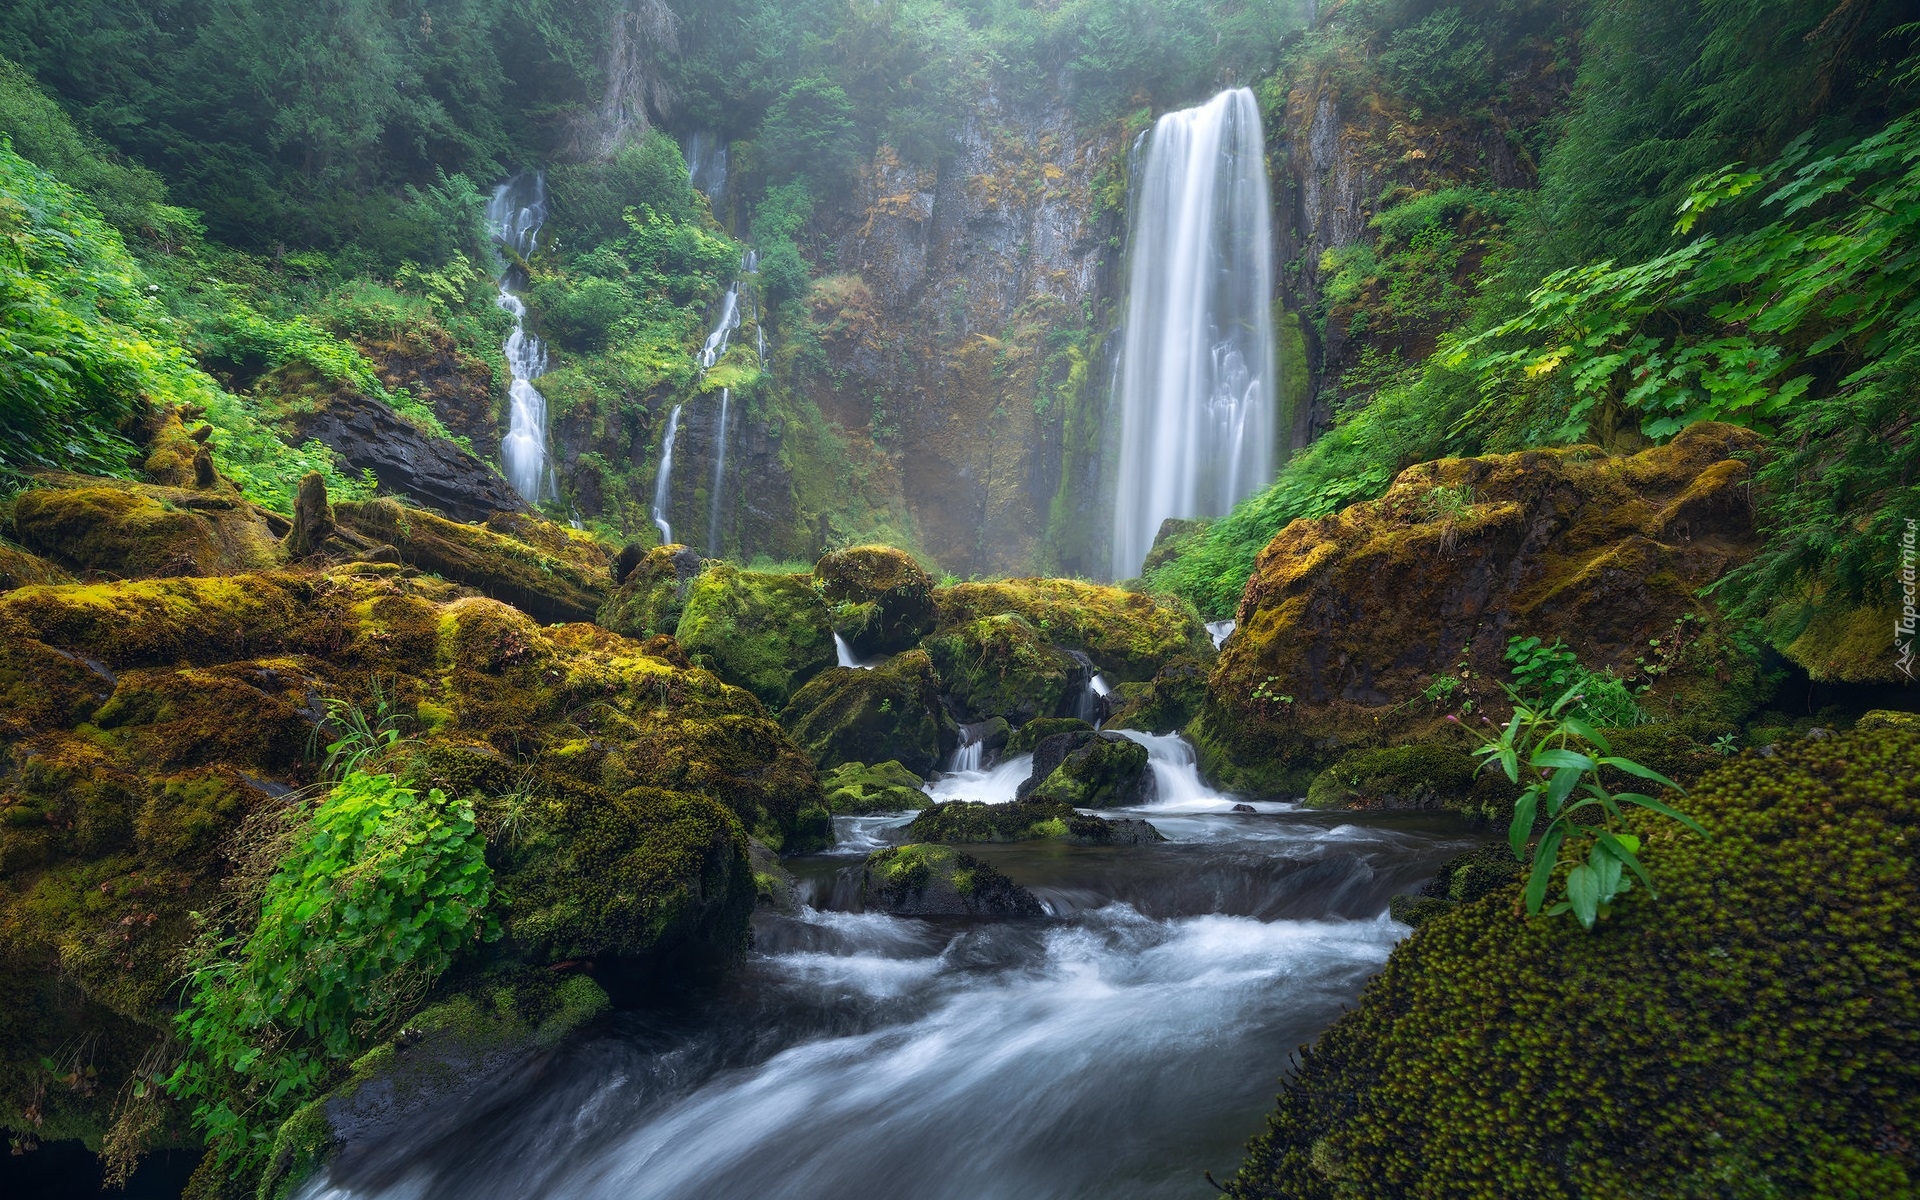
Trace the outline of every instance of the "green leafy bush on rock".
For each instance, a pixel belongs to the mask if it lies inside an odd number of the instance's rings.
[[[1643,850],[1660,895],[1636,888],[1593,935],[1568,922],[1525,919],[1509,886],[1431,920],[1397,950],[1357,1006],[1306,1052],[1228,1193],[1240,1198],[1459,1197],[1894,1196],[1911,1194],[1917,1177],[1903,1131],[1920,1119],[1920,899],[1912,842],[1920,811],[1920,733],[1886,728],[1782,745],[1772,759],[1748,753],[1706,774],[1687,799],[1711,839],[1650,821]]]

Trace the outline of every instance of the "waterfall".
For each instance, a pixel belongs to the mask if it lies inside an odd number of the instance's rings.
[[[1201,107],[1165,114],[1138,148],[1128,246],[1128,299],[1113,401],[1121,423],[1112,552],[1114,578],[1136,575],[1164,518],[1218,516],[1271,480],[1275,460],[1277,380],[1272,323],[1271,216],[1260,117],[1254,94],[1243,88],[1225,91]]]
[[[1221,648],[1226,640],[1235,631],[1236,622],[1233,618],[1220,621],[1206,623],[1205,627],[1216,649]]]
[[[503,348],[511,379],[509,428],[501,443],[501,458],[509,482],[523,498],[534,503],[552,494],[547,467],[546,400],[532,382],[546,371],[547,357],[543,343],[525,329],[526,304],[516,291],[528,282],[524,264],[548,215],[544,177],[539,171],[518,175],[497,187],[486,208],[486,220],[500,252],[496,255],[498,294],[496,303],[513,317],[512,329]]]
[[[730,395],[730,389],[722,387],[720,409],[715,436],[715,460],[710,489],[710,514],[707,544],[709,556],[718,557],[721,551],[720,532],[724,494],[722,490],[725,476],[727,435]]]
[[[732,332],[738,328],[741,322],[739,303],[739,285],[737,281],[729,287],[723,299],[720,316],[705,342],[699,357],[700,364],[703,370],[712,368],[726,352]]]
[[[662,545],[672,544],[672,531],[668,516],[668,507],[674,448],[682,409],[681,405],[675,404],[671,409],[668,427],[662,443],[662,450],[651,515],[661,534]]]
[[[696,131],[689,136],[682,147],[689,170],[690,181],[694,187],[708,197],[717,211],[721,206],[727,182],[729,166],[729,151],[727,142],[716,135],[702,131]]]

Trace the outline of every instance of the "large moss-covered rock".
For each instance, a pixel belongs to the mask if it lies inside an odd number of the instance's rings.
[[[887,546],[860,546],[828,553],[816,563],[814,574],[821,584],[823,597],[833,606],[834,625],[859,658],[907,650],[933,629],[935,616],[933,596],[935,581],[909,554]]]
[[[502,514],[489,525],[466,525],[384,499],[361,503],[343,502],[333,505],[336,523],[367,540],[393,546],[404,563],[467,586],[515,607],[544,622],[591,621],[612,588],[608,568],[612,554],[589,537],[531,518]]]
[[[1155,596],[1068,579],[1019,579],[957,585],[935,590],[940,634],[1003,615],[1019,616],[1050,645],[1081,652],[1114,681],[1149,681],[1169,659],[1186,654],[1210,659],[1213,651],[1203,623],[1190,605],[1172,596]]]
[[[957,733],[940,706],[940,682],[927,651],[916,650],[894,656],[875,669],[831,668],[812,679],[795,694],[782,712],[781,723],[822,769],[849,762],[876,762],[895,759],[917,774],[934,771],[957,740]]]
[[[868,858],[862,878],[864,904],[870,909],[910,916],[1041,916],[1045,912],[1035,897],[1000,872],[971,856],[943,845],[915,844],[878,850]]]
[[[1315,778],[1306,796],[1306,806],[1318,809],[1412,809],[1462,806],[1473,790],[1480,761],[1456,747],[1423,744],[1410,746],[1348,752]]]
[[[1449,705],[1424,702],[1423,692],[1451,678],[1451,705],[1472,698],[1478,712],[1502,713],[1508,637],[1562,638],[1585,666],[1651,685],[1638,699],[1655,716],[1734,722],[1765,696],[1761,668],[1738,650],[1701,591],[1756,551],[1749,485],[1758,436],[1732,427],[1696,423],[1664,446],[1612,459],[1587,446],[1434,462],[1404,470],[1384,497],[1318,520],[1295,520],[1261,554],[1211,681],[1208,703],[1191,730],[1210,777],[1250,794],[1298,790],[1303,774],[1350,749],[1437,740]]]
[[[1058,734],[1069,733],[1093,734],[1095,728],[1084,720],[1073,717],[1051,718],[1035,718],[1014,730],[1007,736],[1004,747],[1005,754],[1010,756],[1035,752],[1040,743]]]
[[[1122,683],[1109,700],[1113,712],[1103,725],[1107,728],[1129,729],[1158,734],[1177,733],[1190,723],[1205,703],[1212,659],[1184,654],[1167,660],[1148,683]]]
[[[970,723],[1000,716],[1016,726],[1038,718],[1070,716],[1087,687],[1092,672],[1071,654],[1048,642],[1029,620],[1016,614],[1000,614],[945,628],[923,643],[959,716]]]
[[[922,811],[908,827],[908,834],[917,841],[947,843],[990,843],[1047,840],[1057,840],[1086,845],[1124,845],[1163,840],[1155,829],[1144,820],[1111,820],[1076,812],[1070,803],[1058,799],[1030,797],[1006,803],[992,804],[970,801],[956,801],[935,805]]]
[[[601,625],[623,635],[642,640],[676,633],[693,582],[707,564],[696,552],[681,544],[643,548],[633,545],[623,550],[613,567],[618,587],[602,605],[595,619]]]
[[[1652,820],[1643,856],[1659,891],[1631,890],[1591,934],[1567,918],[1525,918],[1508,886],[1432,919],[1398,948],[1358,1004],[1306,1052],[1228,1194],[1294,1200],[1442,1195],[1619,1198],[1654,1196],[1907,1196],[1920,1182],[1906,1131],[1920,1118],[1920,890],[1911,841],[1920,813],[1920,733],[1884,729],[1788,743],[1772,759],[1748,753],[1707,774],[1683,801],[1712,838]]]
[[[1136,806],[1150,802],[1155,793],[1147,748],[1119,734],[1082,734],[1068,732],[1050,737],[1036,749],[1034,777],[1021,789],[1021,798],[1039,801],[1059,801],[1076,808],[1116,808]],[[1056,757],[1045,752],[1057,747],[1062,752]]]
[[[853,815],[915,811],[930,807],[933,801],[923,789],[924,780],[895,760],[870,765],[854,762],[846,763],[822,774],[820,782],[829,808],[834,814]]]
[[[0,539],[0,592],[33,584],[54,584],[75,582],[71,574],[45,559],[30,553],[7,541]]]
[[[18,496],[12,504],[12,533],[23,548],[68,570],[112,578],[219,575],[274,566],[280,559],[278,540],[267,516],[224,484],[208,489],[177,488],[51,473],[36,476],[36,485]]]
[[[639,980],[690,957],[725,957],[743,951],[754,891],[746,850],[749,832],[788,852],[817,848],[831,839],[830,820],[809,762],[751,696],[703,670],[680,668],[595,625],[543,626],[515,609],[397,565],[357,564],[310,572],[17,588],[0,596],[0,1126],[98,1140],[114,1100],[171,1023],[181,948],[194,932],[191,911],[222,911],[223,881],[274,846],[270,836],[333,734],[324,697],[375,709],[375,685],[403,713],[407,754],[395,764],[420,782],[474,802],[501,895],[512,898],[495,956],[540,967],[568,959],[594,959],[606,980]],[[87,1043],[94,1074],[83,1090],[62,1085],[43,1063]]]
[[[801,686],[837,661],[827,607],[810,576],[750,572],[720,563],[697,577],[688,592],[676,635],[689,656],[733,684],[748,689],[771,709],[779,710]]]

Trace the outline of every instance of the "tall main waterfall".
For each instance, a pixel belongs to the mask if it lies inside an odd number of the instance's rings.
[[[548,215],[544,174],[529,171],[498,186],[485,209],[488,225],[501,250],[497,257],[498,305],[513,317],[513,328],[503,348],[511,378],[509,428],[501,443],[501,460],[509,483],[527,500],[535,503],[552,493],[547,466],[546,400],[532,382],[546,371],[547,359],[544,343],[525,329],[526,304],[517,291],[528,283],[524,263],[532,251],[538,234]]]
[[[1225,91],[1202,106],[1166,114],[1146,136],[1135,178],[1128,246],[1128,289],[1122,349],[1113,389],[1121,426],[1112,547],[1114,578],[1137,575],[1164,518],[1220,515],[1272,479],[1275,460],[1277,383],[1273,333],[1270,207],[1259,110],[1251,90]]]

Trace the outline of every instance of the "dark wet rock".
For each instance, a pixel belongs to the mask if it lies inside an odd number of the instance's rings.
[[[994,843],[1053,839],[1086,845],[1134,844],[1165,840],[1144,820],[1112,820],[1078,812],[1066,801],[1029,798],[1001,804],[961,801],[939,804],[922,811],[908,827],[908,835],[918,841],[950,843]]]
[[[1030,721],[1013,731],[1006,742],[1005,752],[1010,755],[1034,752],[1042,741],[1057,734],[1094,732],[1093,725],[1076,717],[1046,717]]]
[[[354,471],[372,471],[383,490],[458,521],[483,520],[494,512],[527,511],[527,504],[493,468],[451,440],[426,434],[384,403],[347,387],[316,395],[312,407],[302,404],[285,419],[293,441],[318,440],[339,454]]]
[[[1034,774],[1021,787],[1020,796],[1064,802],[1075,808],[1121,808],[1150,803],[1155,793],[1147,748],[1119,734],[1093,734],[1065,733],[1044,740],[1036,750]]]
[[[863,873],[863,896],[867,908],[907,916],[1042,916],[1045,912],[1033,894],[974,857],[944,845],[914,844],[875,851],[868,859]]]

